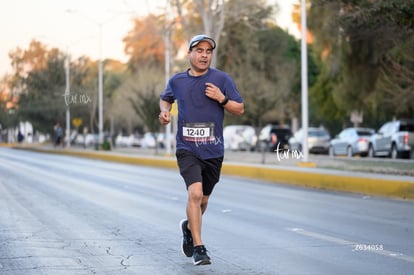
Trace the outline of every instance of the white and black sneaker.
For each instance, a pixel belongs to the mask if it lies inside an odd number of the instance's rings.
[[[207,251],[203,244],[199,246],[194,247],[193,257],[193,261],[194,265],[206,265],[211,264],[211,260],[209,256],[207,255]]]
[[[181,249],[183,254],[188,257],[192,257],[194,251],[193,240],[191,232],[188,228],[188,220],[184,219],[185,220],[180,221],[180,228],[182,232],[183,236],[182,246]]]

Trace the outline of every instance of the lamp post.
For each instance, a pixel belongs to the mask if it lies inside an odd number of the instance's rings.
[[[307,73],[308,75],[307,64],[307,38],[306,31],[307,27],[306,22],[306,0],[301,0],[301,23],[302,27],[301,32],[302,37],[301,40],[301,83],[302,115],[303,142],[302,146],[304,159],[303,157],[303,162],[308,162],[309,157],[308,142],[308,80]]]
[[[40,34],[39,39],[44,39],[52,41],[52,43],[60,45],[65,47],[65,59],[64,63],[65,73],[65,82],[66,86],[64,95],[65,99],[66,107],[66,130],[65,132],[68,139],[66,146],[69,147],[71,146],[70,133],[71,129],[70,124],[71,126],[70,104],[68,102],[70,95],[70,52],[69,48],[73,46],[79,42],[85,40],[86,38],[90,38],[90,36],[82,38],[76,41],[69,46],[70,45],[65,45],[61,43],[54,41],[46,36]]]
[[[103,142],[103,78],[102,57],[102,31],[103,23],[98,23],[99,33],[99,49],[98,76],[98,115],[99,123],[98,127],[99,133],[99,145],[102,146]]]
[[[65,97],[68,98],[69,98],[70,94],[70,56],[68,51],[66,52],[65,65],[65,76],[66,82]],[[70,104],[66,104],[66,136],[68,139],[66,145],[69,149],[71,145],[70,132]]]
[[[70,93],[70,60],[69,47],[65,46],[66,50],[65,51],[65,59],[64,63],[65,75],[65,82],[66,86],[64,95],[65,99],[66,107],[66,127],[65,136],[66,136],[68,140],[66,144],[66,147],[70,148],[71,144],[70,135],[70,104],[67,103],[66,100],[69,99]],[[38,37],[41,39],[45,39],[50,40],[50,39],[42,35]]]
[[[98,121],[99,119],[98,126],[99,136],[98,141],[99,145],[103,145],[103,77],[102,44],[102,40],[103,26],[111,21],[120,15],[126,13],[118,13],[114,15],[108,19],[104,21],[97,21],[84,14],[80,12],[75,10],[68,9],[64,11],[67,13],[76,14],[82,15],[85,19],[98,26],[98,46],[99,50],[98,63]]]
[[[170,14],[170,9],[169,0],[166,0],[165,17],[164,43],[165,47],[165,79],[167,85],[170,75],[170,19],[171,21]],[[166,131],[166,138],[165,142],[166,146],[166,153],[167,155],[171,155],[172,148],[171,147],[171,123],[170,123],[166,125],[165,133]]]

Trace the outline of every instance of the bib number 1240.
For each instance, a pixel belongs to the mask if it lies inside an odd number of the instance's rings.
[[[209,128],[192,128],[184,127],[183,130],[183,135],[189,137],[198,138],[209,137]]]

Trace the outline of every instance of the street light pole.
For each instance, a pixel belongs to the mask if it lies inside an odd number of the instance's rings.
[[[79,42],[85,40],[85,38],[90,38],[90,36],[82,38],[70,44],[71,45],[61,43],[56,41],[54,41],[46,36],[40,34],[39,39],[44,39],[49,40],[53,43],[59,45],[59,47],[64,47],[66,48],[65,53],[64,70],[65,68],[65,78],[66,86],[64,95],[65,99],[66,107],[66,129],[65,133],[68,140],[66,145],[67,147],[71,147],[71,141],[70,136],[71,128],[70,101],[69,103],[70,97],[70,58],[71,60],[70,53],[70,48]]]
[[[169,0],[166,0],[165,19],[164,41],[165,49],[165,79],[167,85],[170,75],[170,11]],[[171,149],[172,144],[171,139],[171,123],[167,124],[165,130],[166,134],[166,138],[165,142],[166,146],[166,153],[167,155],[171,155],[172,147]]]
[[[303,157],[303,162],[308,162],[309,157],[308,142],[308,80],[307,73],[308,75],[307,64],[307,36],[306,32],[307,28],[306,21],[306,0],[301,0],[301,23],[302,27],[301,32],[302,37],[301,40],[301,87],[302,109],[302,119],[303,139],[303,143],[302,147],[304,159]]]
[[[66,79],[66,86],[65,95],[66,99],[68,99],[70,95],[70,58],[68,50],[66,53],[65,63]],[[67,104],[66,109],[66,136],[68,140],[67,141],[66,145],[69,149],[71,145],[70,128],[70,104]]]
[[[98,111],[99,127],[98,125],[99,131],[99,145],[102,146],[103,144],[103,79],[102,58],[102,31],[103,23],[98,23],[99,31],[99,50],[98,79]]]
[[[103,114],[103,77],[102,44],[102,33],[103,25],[111,21],[115,18],[122,14],[120,13],[115,15],[105,21],[99,22],[90,18],[90,17],[75,10],[66,9],[66,13],[76,13],[82,15],[86,19],[91,22],[97,25],[99,30],[99,42],[98,48],[99,46],[98,77],[98,121],[99,119],[98,125],[98,129],[99,133],[98,142],[100,146],[102,146],[104,137],[103,136],[103,119],[104,121]]]
[[[70,122],[70,104],[67,103],[67,100],[69,100],[70,94],[70,59],[69,46],[66,45],[64,66],[65,72],[65,84],[66,84],[64,96],[65,97],[66,109],[66,128],[65,135],[67,140],[66,143],[66,147],[70,148],[71,144],[70,131],[71,131]],[[48,38],[42,35],[38,38],[43,39],[52,40]],[[55,43],[57,42],[52,42]]]

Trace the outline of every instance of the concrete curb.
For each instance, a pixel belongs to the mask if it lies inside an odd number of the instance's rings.
[[[287,184],[318,189],[357,193],[368,195],[414,200],[414,179],[398,177],[388,177],[384,175],[357,173],[353,173],[349,172],[345,173],[340,171],[321,171],[321,169],[311,168],[270,167],[266,166],[239,164],[240,163],[223,163],[222,174],[262,180],[270,182]],[[118,154],[109,154],[102,151],[92,152],[72,151],[64,149],[50,150],[37,147],[19,147],[12,148],[28,150],[45,153],[60,154],[110,161],[128,164],[158,167],[173,169],[178,169],[175,159],[168,159],[161,157],[150,157],[130,156]]]
[[[312,171],[313,168],[305,169],[287,169],[250,166],[227,164],[223,166],[223,173],[230,175],[234,175],[251,178],[259,179],[267,181],[290,184],[305,187],[327,190],[340,191],[370,195],[407,199],[414,199],[414,181],[393,179],[381,178],[381,175],[368,176],[362,175],[345,175],[339,172],[336,174],[317,171]]]

